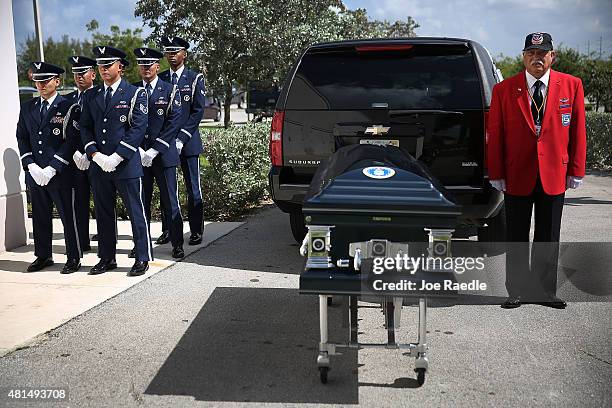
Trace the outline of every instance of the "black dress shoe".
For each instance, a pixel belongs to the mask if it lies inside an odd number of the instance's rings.
[[[508,309],[517,308],[521,306],[521,300],[520,296],[509,296],[506,300],[501,306],[501,308]]]
[[[81,266],[80,260],[78,259],[69,259],[63,267],[61,271],[59,272],[62,274],[70,274],[79,270]]]
[[[202,240],[202,234],[196,233],[192,233],[189,239],[189,245],[197,245],[201,244]]]
[[[47,267],[54,265],[54,262],[52,258],[42,258],[38,257],[35,261],[30,264],[27,269],[27,272],[34,272],[39,271]]]
[[[134,248],[132,248],[129,253],[128,256],[128,258],[135,258],[136,249]]]
[[[103,259],[90,270],[89,275],[95,275],[104,273],[104,272],[112,270],[117,268],[117,264],[115,260],[116,259],[107,259],[105,260]]]
[[[540,305],[552,308],[560,309],[564,309],[567,307],[567,303],[561,299],[554,295],[550,295],[548,299],[542,302],[538,302]]]
[[[91,238],[90,240],[93,241],[97,241],[98,239],[98,234],[94,234]]]
[[[145,272],[149,269],[148,262],[146,261],[138,261],[137,259],[131,269],[128,273],[127,276],[139,276],[145,274]]]
[[[156,244],[161,245],[168,243],[170,240],[170,236],[169,231],[165,230],[167,231],[163,231],[159,238],[155,241]]]
[[[179,246],[174,247],[172,251],[172,257],[175,258],[184,258],[185,255],[182,246],[179,245]]]

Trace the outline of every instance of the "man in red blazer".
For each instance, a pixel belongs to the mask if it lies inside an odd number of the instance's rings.
[[[531,33],[526,38],[522,56],[526,70],[494,86],[487,130],[487,163],[490,182],[494,188],[504,192],[507,227],[506,286],[509,296],[501,307],[514,308],[527,301],[557,308],[565,308],[567,304],[556,296],[558,248],[565,189],[579,187],[585,174],[586,148],[586,134],[583,86],[579,78],[550,69],[555,57],[551,36],[547,33]],[[531,253],[531,269],[529,265],[529,238],[532,208],[535,212],[534,243]]]

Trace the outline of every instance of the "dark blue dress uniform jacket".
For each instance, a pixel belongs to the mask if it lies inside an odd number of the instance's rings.
[[[148,107],[148,125],[146,134],[141,146],[145,151],[152,147],[160,153],[153,161],[154,165],[161,165],[161,167],[171,167],[178,166],[179,162],[179,156],[175,141],[180,128],[181,110],[181,94],[177,91],[173,93],[174,86],[171,84],[158,79],[156,86],[153,90],[149,98]],[[141,82],[135,84],[135,86],[142,86]]]
[[[74,174],[77,169],[72,159],[75,150],[79,139],[79,105],[74,105],[62,96],[58,94],[50,107],[42,123],[40,117],[41,99],[38,97],[22,103],[16,132],[22,165],[26,173],[26,184],[30,186],[36,185],[34,181],[27,170],[28,164],[35,163],[43,169],[48,166],[53,167],[57,172],[46,188],[72,188],[74,184]]]
[[[143,173],[140,155],[137,148],[142,144],[147,127],[148,119],[147,94],[144,89],[135,86],[122,79],[107,108],[105,108],[105,92],[103,84],[86,92],[80,123],[81,127],[81,140],[90,161],[94,152],[100,152],[109,156],[116,152],[124,159],[117,167],[115,171],[109,173],[105,172],[94,162],[90,167],[90,177],[109,177],[113,179],[125,179],[142,177]]]
[[[205,104],[205,88],[204,79],[202,75],[190,70],[185,67],[178,81],[178,86],[182,100],[181,119],[179,121],[180,130],[176,137],[182,141],[184,145],[181,152],[181,156],[197,156],[203,151],[201,138],[199,131],[199,124],[203,117]],[[172,84],[172,80],[170,70],[159,73],[159,78],[168,83]]]

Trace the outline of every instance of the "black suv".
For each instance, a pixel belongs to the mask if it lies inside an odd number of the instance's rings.
[[[295,239],[301,242],[306,231],[300,206],[318,165],[339,147],[359,143],[395,145],[428,166],[432,172],[456,198],[463,208],[460,224],[467,227],[478,227],[479,241],[502,241],[505,234],[503,195],[492,188],[488,182],[485,156],[486,122],[493,86],[502,79],[487,50],[476,42],[464,39],[419,37],[402,39],[356,40],[316,44],[309,47],[294,65],[285,82],[276,105],[271,128],[269,185],[273,200],[281,210],[290,214],[291,227]]]

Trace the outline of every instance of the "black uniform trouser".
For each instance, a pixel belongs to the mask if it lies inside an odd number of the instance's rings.
[[[89,231],[89,218],[90,196],[90,185],[87,171],[77,170],[75,176],[75,190],[76,194],[75,201],[75,207],[76,221],[79,234],[81,248],[86,248],[90,246]]]
[[[144,195],[142,178],[114,179],[103,177],[91,177],[91,185],[93,190],[98,236],[98,256],[102,259],[115,259],[116,255],[117,232],[116,213],[116,202],[117,192],[119,193],[127,210],[132,228],[132,235],[136,251],[135,258],[139,261],[153,261],[153,255],[148,223],[146,217],[144,205]]]
[[[188,195],[188,217],[191,234],[197,233],[202,234],[204,225],[203,220],[203,200],[201,190],[200,177],[199,156],[189,156],[187,157],[181,156],[180,159],[182,171]]]
[[[561,220],[565,193],[557,195],[549,195],[544,192],[539,176],[534,189],[529,196],[516,196],[505,193],[505,202],[508,248],[506,254],[506,287],[510,296],[520,296],[525,300],[537,301],[545,300],[548,295],[555,295],[557,287],[557,273]],[[534,209],[534,241],[530,257],[529,248],[529,237],[532,213]]]
[[[68,259],[80,259],[82,255],[78,234],[79,234],[75,218],[75,188],[49,188],[36,185],[29,187],[30,191],[32,206],[32,216],[35,253],[35,257],[48,258],[52,256],[52,237],[53,231],[52,224],[53,214],[52,212],[54,203],[64,227],[64,236],[67,255]]]
[[[143,181],[145,210],[149,224],[151,220],[151,206],[153,191],[153,181],[155,180],[160,192],[160,205],[162,209],[162,219],[168,217],[165,224],[169,226],[170,238],[173,247],[180,246],[183,244],[183,222],[180,210],[180,206],[178,198],[177,171],[176,167],[163,167],[155,165],[143,168],[144,174]]]

